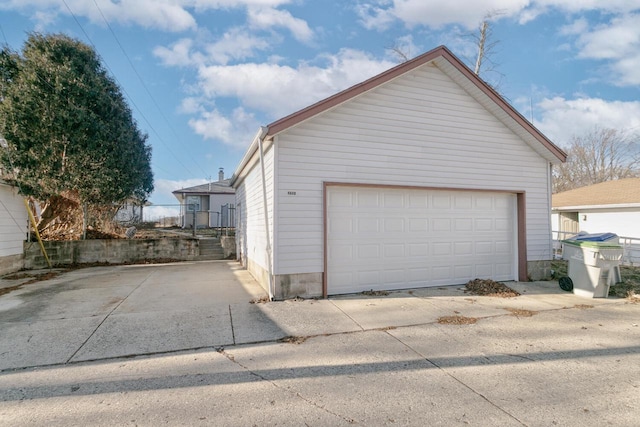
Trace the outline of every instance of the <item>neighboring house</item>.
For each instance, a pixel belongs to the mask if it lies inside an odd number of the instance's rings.
[[[504,281],[545,277],[552,255],[550,216],[551,165],[564,161],[567,156],[447,49],[440,47],[260,129],[235,172],[231,183],[236,189],[236,237],[238,258],[274,298],[317,296],[375,290],[461,284],[478,277]]]
[[[194,214],[195,212],[196,228],[233,227],[235,222],[234,219],[235,189],[230,186],[230,179],[224,179],[224,172],[221,167],[219,174],[219,180],[216,182],[212,182],[192,187],[180,189],[172,192],[180,203],[181,207],[180,215],[182,228],[192,228],[194,221]]]
[[[0,180],[0,275],[20,270],[23,266],[24,252],[23,243],[27,237],[28,215],[23,202],[22,198],[18,193],[18,189]]]
[[[612,232],[620,236],[640,238],[640,178],[628,178],[591,185],[555,194],[552,197],[552,230],[561,232],[560,239],[565,238],[564,233],[576,233],[582,231],[591,233]]]
[[[139,223],[143,221],[143,210],[144,206],[149,206],[149,202],[142,202],[136,199],[127,199],[118,209],[114,219],[119,223],[127,225],[131,224],[135,224]]]

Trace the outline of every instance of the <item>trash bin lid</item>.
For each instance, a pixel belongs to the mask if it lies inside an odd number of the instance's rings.
[[[617,234],[609,232],[604,233],[580,234],[575,236],[567,240],[585,241],[600,242],[608,241],[618,237]]]
[[[563,240],[562,243],[574,246],[602,249],[622,249],[622,246],[618,244],[610,242],[593,241],[585,240],[587,241],[571,240]]]

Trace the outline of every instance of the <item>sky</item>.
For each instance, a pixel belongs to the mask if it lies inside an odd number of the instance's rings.
[[[477,51],[476,40],[480,23],[487,18],[491,31],[488,43],[492,48],[481,76],[559,147],[566,147],[573,138],[598,127],[640,133],[640,0],[321,0],[0,0],[0,41],[19,51],[30,32],[63,33],[93,46],[124,93],[140,129],[148,134],[156,186],[144,215],[151,220],[178,212],[172,191],[217,179],[219,167],[230,178],[259,128],[442,44],[473,68]]]

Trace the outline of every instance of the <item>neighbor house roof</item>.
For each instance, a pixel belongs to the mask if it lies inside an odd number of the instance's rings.
[[[604,207],[640,206],[640,178],[628,178],[617,180],[604,182],[571,190],[552,195],[552,209],[559,210],[570,210],[575,208]]]
[[[444,46],[441,46],[403,63],[371,78],[303,109],[273,122],[261,130],[253,141],[230,181],[233,186],[238,175],[251,160],[258,149],[258,138],[268,139],[319,114],[335,107],[423,65],[432,62],[453,80],[460,85],[472,96],[543,157],[554,164],[566,161],[566,153],[553,143],[497,93],[494,89],[475,74],[459,59]]]
[[[207,183],[191,187],[179,189],[172,192],[172,194],[176,195],[181,194],[189,194],[194,195],[198,194],[202,195],[211,194],[234,194],[235,190],[230,185],[230,179],[225,179],[225,180]]]

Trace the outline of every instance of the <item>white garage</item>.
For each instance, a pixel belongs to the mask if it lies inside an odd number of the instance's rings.
[[[552,258],[550,215],[551,166],[565,160],[566,155],[444,47],[439,47],[260,129],[232,177],[231,185],[236,189],[236,241],[238,258],[274,298],[311,297],[375,290],[461,284],[475,278],[524,281],[547,276]]]
[[[489,192],[339,186],[332,186],[328,188],[327,211],[327,274],[328,294],[352,293],[369,290],[398,289],[464,283],[477,277],[490,277],[496,280],[517,280],[516,221],[516,195],[507,193]]]

